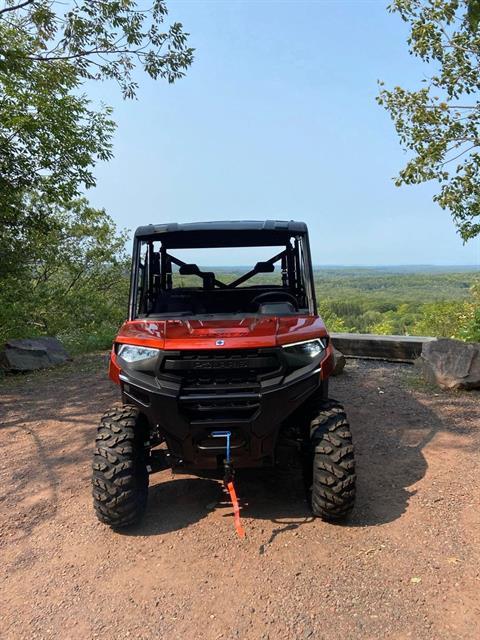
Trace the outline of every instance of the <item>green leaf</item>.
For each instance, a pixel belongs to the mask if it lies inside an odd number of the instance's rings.
[[[412,55],[419,56],[431,69],[430,76],[423,79],[423,87],[419,90],[411,90],[398,86],[390,90],[381,85],[377,100],[390,114],[402,145],[409,154],[409,160],[394,182],[398,185],[437,181],[441,187],[433,199],[443,208],[449,210],[463,240],[467,241],[480,233],[480,105],[478,89],[480,85],[480,34],[478,28],[480,17],[480,0],[470,0],[463,2],[456,0],[395,0],[389,10],[399,13],[411,29],[408,44]]]
[[[468,9],[467,13],[469,25],[472,31],[477,31],[480,23],[480,0],[468,0]]]

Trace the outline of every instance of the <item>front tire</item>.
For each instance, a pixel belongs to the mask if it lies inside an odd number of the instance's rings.
[[[147,452],[145,445],[147,439],[146,424],[138,410],[131,406],[115,406],[102,417],[98,427],[92,467],[93,501],[97,517],[101,522],[116,528],[126,527],[137,523],[141,518],[145,510],[147,502],[149,477],[147,467]]]
[[[310,426],[310,444],[309,467],[311,471],[307,471],[309,481],[309,494],[313,513],[324,520],[329,521],[340,521],[346,518],[354,506],[356,483],[354,452],[350,427],[343,406],[335,400],[325,400],[317,405]]]

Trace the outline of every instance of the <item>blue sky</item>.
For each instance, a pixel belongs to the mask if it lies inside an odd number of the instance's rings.
[[[93,87],[94,96],[113,106],[118,128],[114,142],[115,160],[97,167],[98,186],[87,195],[95,205],[105,207],[119,225],[133,230],[137,225],[159,222],[228,219],[299,219],[309,223],[314,262],[320,264],[480,264],[480,241],[463,245],[448,214],[432,202],[435,185],[395,188],[392,179],[406,161],[388,114],[375,103],[378,78],[387,84],[417,87],[427,70],[407,53],[407,29],[398,16],[387,13],[385,2],[239,1],[169,0],[170,19],[182,21],[196,50],[195,61],[185,78],[174,85],[138,76],[141,84],[137,101],[123,101],[115,85],[107,83]],[[218,264],[213,250],[208,262]]]

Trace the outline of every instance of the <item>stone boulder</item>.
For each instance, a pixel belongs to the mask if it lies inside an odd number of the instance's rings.
[[[0,354],[0,366],[7,371],[18,372],[23,372],[46,368],[65,363],[70,359],[68,354],[64,347],[58,339],[51,337],[41,337],[32,339],[12,339],[5,343],[4,349]]]
[[[334,367],[331,375],[334,376],[340,375],[342,373],[346,363],[346,359],[344,355],[340,351],[333,347],[333,357]]]
[[[416,364],[421,370],[426,381],[435,384],[444,389],[473,389],[480,388],[480,343],[466,343],[458,340],[448,339],[439,339],[435,341],[428,342],[423,345],[421,356],[417,359]]]

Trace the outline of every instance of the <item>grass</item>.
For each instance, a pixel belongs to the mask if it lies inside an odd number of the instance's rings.
[[[58,336],[61,341],[69,353],[74,356],[82,354],[91,353],[111,349],[118,327],[113,327],[103,328],[94,333],[84,332],[73,335]]]
[[[462,396],[471,397],[472,390],[458,389],[443,389],[436,385],[425,380],[422,375],[420,370],[416,367],[412,367],[411,369],[398,372],[398,378],[403,387],[409,390],[431,395],[440,396]]]
[[[404,388],[414,391],[431,394],[438,394],[442,392],[440,388],[433,384],[426,381],[423,377],[419,369],[415,367],[410,368],[410,369],[399,372],[398,377],[400,382]]]

